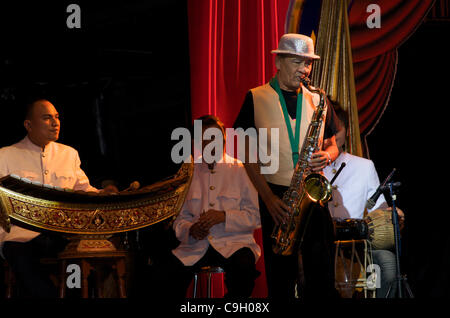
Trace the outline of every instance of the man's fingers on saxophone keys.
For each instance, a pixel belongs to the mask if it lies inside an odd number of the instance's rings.
[[[279,205],[275,204],[269,209],[269,211],[276,225],[278,225],[285,222],[287,214]]]
[[[327,166],[328,159],[327,155],[322,152],[317,152],[319,153],[314,153],[309,161],[309,166],[313,172],[317,172],[321,170]]]
[[[288,213],[289,209],[289,207],[280,199],[279,198],[279,203],[281,207],[283,212],[286,213]]]
[[[314,153],[309,161],[310,165],[321,165],[327,162],[327,156],[322,152],[317,152],[319,153]]]
[[[272,215],[272,216],[276,225],[283,224],[285,223],[285,218],[281,215],[277,213],[278,214]]]
[[[276,203],[277,205],[277,212],[279,216],[280,220],[281,223],[285,223],[286,220],[287,222],[289,208],[282,200],[278,198]]]

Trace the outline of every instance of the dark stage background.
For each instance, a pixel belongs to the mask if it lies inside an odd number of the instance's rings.
[[[173,128],[189,125],[190,115],[189,50],[186,1],[167,0],[147,1],[77,1],[81,8],[81,29],[67,29],[66,24],[66,8],[71,1],[46,2],[12,1],[0,4],[0,146],[11,145],[24,137],[22,108],[26,99],[32,96],[46,97],[53,102],[61,115],[61,130],[60,141],[79,150],[83,168],[94,186],[100,187],[102,180],[113,179],[119,182],[119,188],[124,188],[137,179],[143,186],[174,174],[178,168],[169,157],[173,142],[169,139]],[[398,193],[398,204],[407,215],[406,227],[403,238],[402,266],[417,297],[448,296],[449,241],[445,228],[448,223],[442,200],[447,194],[441,184],[446,180],[439,180],[448,161],[444,141],[445,96],[448,81],[442,79],[449,65],[444,39],[449,35],[449,24],[424,24],[400,47],[397,74],[389,104],[377,127],[367,138],[371,158],[375,163],[382,181],[395,166],[398,170],[394,179],[403,184]]]
[[[402,265],[412,289],[416,297],[450,297],[448,286],[450,279],[448,271],[450,264],[450,241],[448,235],[448,212],[444,202],[447,176],[446,169],[447,156],[445,139],[447,127],[445,123],[448,116],[448,81],[447,76],[449,69],[448,49],[444,40],[450,33],[450,26],[448,22],[425,22],[417,30],[399,49],[397,72],[390,100],[386,110],[376,128],[367,138],[371,158],[374,162],[382,181],[394,168],[398,168],[393,181],[400,181],[402,185],[397,194],[397,204],[406,213],[406,226],[403,234]]]
[[[93,185],[99,187],[103,179],[113,179],[119,182],[119,188],[125,188],[136,179],[143,185],[151,183],[174,174],[179,167],[171,162],[170,153],[173,143],[170,139],[172,130],[190,122],[189,63],[186,2],[170,0],[150,1],[77,1],[81,9],[81,29],[69,29],[66,25],[66,20],[69,15],[65,10],[72,1],[14,1],[2,2],[0,9],[0,40],[1,46],[0,87],[1,91],[0,106],[3,120],[0,129],[0,145],[4,146],[19,141],[25,134],[21,109],[25,99],[31,96],[45,97],[51,100],[61,115],[61,129],[60,142],[72,146],[79,151],[83,169],[90,178]]]

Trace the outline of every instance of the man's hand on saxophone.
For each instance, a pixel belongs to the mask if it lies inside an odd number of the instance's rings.
[[[325,139],[323,145],[323,150],[314,152],[311,157],[309,164],[310,167],[313,172],[319,172],[323,170],[323,169],[337,158],[339,154],[339,151],[337,147],[335,135],[331,138]]]
[[[314,153],[313,153],[309,162],[309,166],[313,172],[319,172],[323,169],[328,165],[328,162],[331,162],[331,157],[329,153],[325,151],[319,151]]]
[[[273,220],[276,225],[283,223],[288,220],[288,206],[276,195],[272,191],[267,182],[263,176],[260,172],[259,164],[255,163],[248,163],[248,160],[244,165],[244,166],[250,179],[255,187],[259,193],[262,200],[266,206]],[[246,143],[246,153],[248,153],[248,143]]]
[[[281,198],[280,198],[272,192],[265,196],[261,196],[268,209],[269,213],[270,213],[275,224],[277,225],[285,223],[288,219],[288,206],[283,202]]]

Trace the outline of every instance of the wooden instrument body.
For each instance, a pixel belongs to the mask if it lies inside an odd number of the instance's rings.
[[[13,176],[7,176],[0,179],[0,226],[9,233],[10,223],[24,224],[35,228],[72,234],[93,235],[106,235],[134,230],[148,226],[178,215],[190,185],[193,169],[193,163],[184,163],[176,175],[171,178],[131,192],[124,192],[112,195],[60,189],[46,185],[38,184]]]

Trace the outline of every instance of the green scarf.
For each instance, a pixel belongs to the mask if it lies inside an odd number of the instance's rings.
[[[285,99],[281,90],[276,76],[274,76],[269,83],[275,90],[278,94],[284,117],[289,137],[292,153],[293,164],[294,168],[298,160],[299,154],[299,147],[300,129],[302,110],[302,93],[298,94],[297,99],[296,118],[295,133],[294,137],[293,133],[289,115],[287,108]]]

